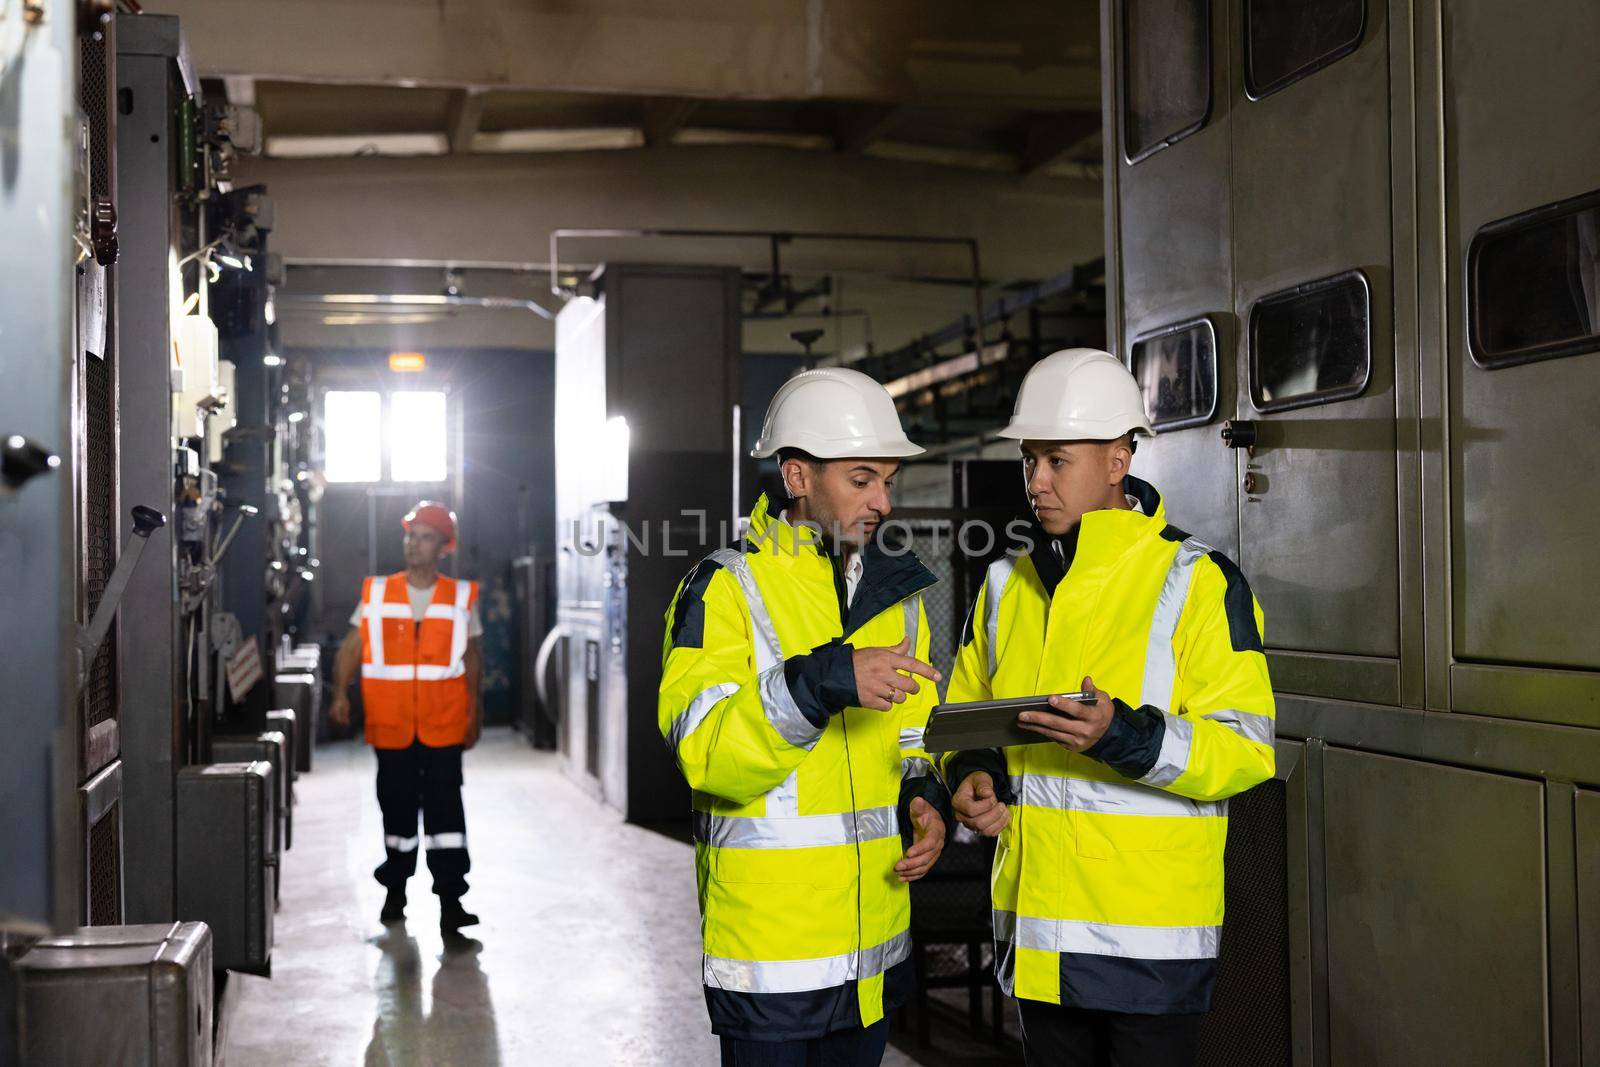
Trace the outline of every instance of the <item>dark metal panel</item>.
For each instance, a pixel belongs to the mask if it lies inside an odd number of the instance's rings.
[[[1539,783],[1329,747],[1325,761],[1330,1062],[1335,1064],[1408,1063],[1535,1063],[1544,1061],[1546,1048],[1546,994],[1544,796]]]
[[[1580,789],[1576,795],[1574,809],[1578,903],[1578,925],[1581,1037],[1584,1064],[1591,1065],[1600,1064],[1600,793]]]
[[[1217,438],[1219,422],[1233,417],[1236,392],[1234,361],[1232,230],[1229,193],[1231,110],[1229,4],[1211,3],[1212,107],[1205,125],[1196,132],[1132,165],[1119,150],[1113,156],[1116,175],[1118,259],[1108,272],[1118,274],[1123,312],[1114,349],[1127,361],[1133,341],[1171,325],[1205,315],[1216,330],[1218,369],[1218,410],[1212,422],[1198,427],[1160,432],[1154,440],[1141,441],[1135,471],[1162,491],[1169,520],[1237,560],[1238,556],[1237,473],[1234,457]],[[1124,33],[1119,2],[1110,2],[1102,12],[1115,33]],[[1116,58],[1118,102],[1124,98],[1120,75],[1126,54],[1120,42],[1103,55]],[[1125,124],[1115,120],[1106,126],[1120,139]]]
[[[1600,786],[1600,731],[1459,714],[1396,708],[1279,693],[1277,697],[1278,730],[1281,736],[1325,739],[1328,743],[1488,770]]]
[[[12,493],[0,487],[0,603],[9,606],[0,619],[0,718],[5,724],[5,758],[0,764],[0,853],[0,924],[72,924],[77,916],[75,803],[78,755],[73,732],[58,733],[68,701],[74,627],[72,485],[67,469],[42,472]],[[71,237],[75,216],[73,136],[77,106],[74,94],[75,18],[73,6],[41,6],[38,20],[24,20],[20,8],[12,6],[0,44],[0,115],[7,116],[4,180],[0,184],[0,318],[9,339],[0,352],[0,440],[20,435],[63,457],[70,455],[69,375],[73,362],[74,287]]]
[[[1451,666],[1452,706],[1455,710],[1485,715],[1578,726],[1600,725],[1600,673],[1458,663]]]
[[[118,314],[118,384],[122,402],[118,472],[124,499],[171,513],[170,302],[168,275],[174,148],[169,135],[175,102],[169,90],[176,56],[122,53],[117,62],[117,84],[122,105],[117,125],[120,188]],[[124,657],[122,677],[123,714],[120,725],[124,777],[127,921],[140,923],[170,920],[174,914],[174,779],[178,730],[173,673],[176,657],[176,571],[171,521],[155,533],[123,597],[121,617],[138,620],[138,654]]]
[[[1232,210],[1236,317],[1243,323],[1261,297],[1358,268],[1371,286],[1372,380],[1360,397],[1265,417],[1254,454],[1240,453],[1241,475],[1253,475],[1257,490],[1240,498],[1241,564],[1266,612],[1266,643],[1275,648],[1384,657],[1399,656],[1398,523],[1391,284],[1388,19],[1379,4],[1372,4],[1362,44],[1353,54],[1261,100],[1240,103],[1232,110]],[[1249,410],[1248,337],[1238,340],[1239,410]],[[1234,70],[1235,100],[1242,96],[1242,74]]]
[[[1546,783],[1547,920],[1549,961],[1549,1062],[1552,1067],[1578,1067],[1580,1060],[1580,1014],[1578,882],[1575,853],[1575,789],[1569,782]]]
[[[1600,39],[1600,9],[1585,0],[1554,0],[1537,8],[1537,18],[1521,7],[1488,0],[1460,0],[1442,6],[1443,77],[1447,93],[1444,137],[1445,227],[1448,261],[1451,461],[1454,654],[1461,659],[1595,669],[1600,663],[1592,590],[1600,586],[1600,556],[1593,551],[1593,508],[1582,506],[1600,491],[1600,435],[1560,432],[1558,470],[1549,466],[1549,430],[1592,426],[1600,398],[1600,353],[1487,370],[1471,362],[1465,343],[1466,253],[1474,232],[1491,222],[1600,188],[1600,139],[1578,133],[1594,130],[1593,101],[1600,93],[1600,65],[1572,42]],[[1542,718],[1562,714],[1556,706],[1541,701]],[[1516,166],[1485,165],[1492,160],[1516,160]]]
[[[1398,704],[1400,700],[1400,668],[1397,662],[1389,659],[1352,657],[1313,653],[1270,651],[1267,655],[1272,685],[1276,691],[1312,695],[1326,695],[1368,703]]]

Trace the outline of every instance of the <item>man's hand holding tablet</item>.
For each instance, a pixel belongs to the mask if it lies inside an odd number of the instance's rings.
[[[1105,692],[1095,688],[1092,677],[1085,676],[1081,693],[1049,696],[1048,701],[1051,711],[1030,710],[1021,712],[1017,719],[1018,727],[1075,752],[1082,752],[1097,743],[1105,733],[1115,712],[1112,698]]]

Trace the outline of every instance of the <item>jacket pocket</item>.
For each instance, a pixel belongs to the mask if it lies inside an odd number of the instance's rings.
[[[1146,816],[1076,812],[1077,852],[1082,856],[1100,859],[1111,859],[1126,853],[1179,852],[1202,853],[1216,846],[1223,822],[1219,819],[1200,816]]]

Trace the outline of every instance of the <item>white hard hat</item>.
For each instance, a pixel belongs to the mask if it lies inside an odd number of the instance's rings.
[[[925,451],[906,438],[892,398],[880,383],[867,375],[849,368],[827,367],[803,372],[783,383],[768,407],[760,437],[750,455],[755,458],[767,458],[786,448],[799,449],[819,459],[858,458],[897,458],[917,455]]]
[[[1058,351],[1040,360],[1027,372],[1018,395],[1012,419],[999,436],[1019,440],[1112,440],[1135,430],[1154,436],[1144,405],[1142,392],[1134,377],[1118,358],[1101,350],[1076,348]]]

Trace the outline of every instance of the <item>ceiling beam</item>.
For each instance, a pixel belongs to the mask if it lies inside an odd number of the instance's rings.
[[[858,154],[864,151],[887,131],[901,110],[899,106],[882,104],[858,104],[854,105],[842,105],[837,109],[834,136],[836,149],[841,153]]]
[[[1101,130],[1101,114],[1097,111],[1067,111],[1039,117],[1028,128],[1022,154],[1020,170],[1024,174],[1034,173],[1054,162],[1078,145]]]
[[[944,99],[1049,110],[1099,100],[1098,5],[1091,0],[991,0],[885,0],[868,4],[845,0],[632,0],[602,4],[530,3],[523,0],[275,0],[142,0],[146,11],[178,15],[198,70],[206,76],[248,75],[263,79],[356,84],[486,88],[717,99],[854,100],[890,103]]]
[[[641,126],[647,147],[662,147],[671,144],[674,136],[691,118],[700,101],[686,98],[663,98],[647,100],[641,107]]]
[[[455,154],[465,154],[472,152],[473,140],[478,131],[484,109],[486,93],[474,88],[465,88],[457,91],[451,104],[447,133],[451,152]]]

